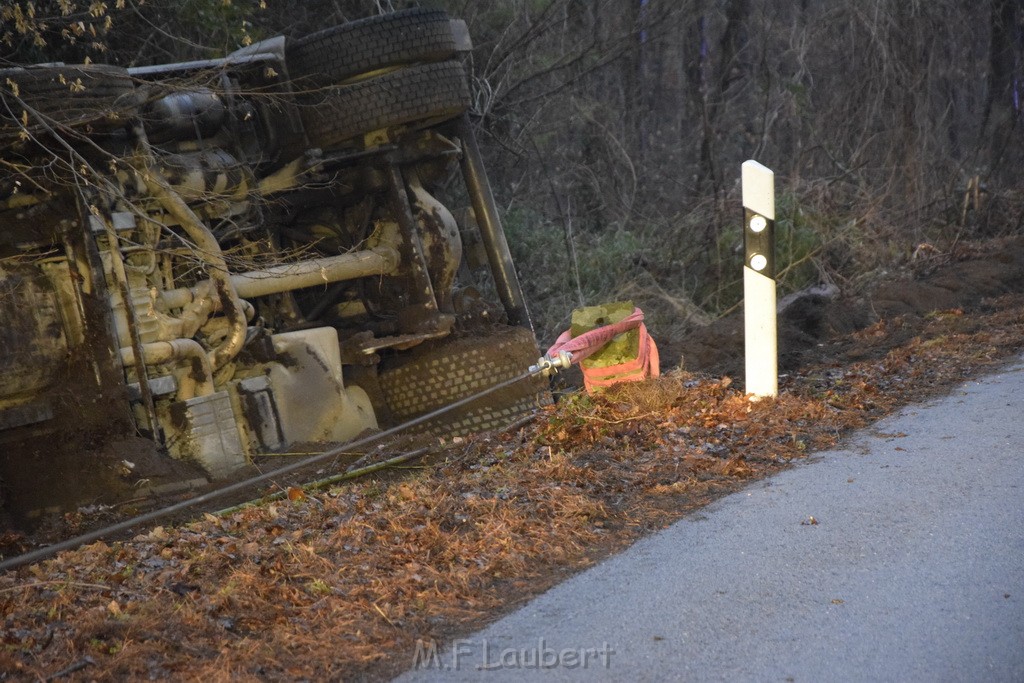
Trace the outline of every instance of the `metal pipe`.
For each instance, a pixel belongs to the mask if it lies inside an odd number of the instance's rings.
[[[377,276],[393,273],[399,265],[399,255],[394,248],[381,246],[358,252],[352,252],[333,257],[312,259],[292,264],[285,264],[261,270],[232,275],[228,278],[240,297],[250,298],[285,292],[312,286],[322,285],[369,276]],[[209,284],[208,280],[190,288],[182,288],[166,291],[160,294],[164,304],[169,308],[182,308],[203,295]]]
[[[135,67],[131,67],[127,70],[130,76],[142,79],[155,76],[165,76],[170,73],[176,73],[190,71],[223,69],[228,66],[237,66],[268,61],[279,61],[278,56],[271,53],[258,53],[249,55],[230,55],[225,58],[192,61],[169,64]]]
[[[211,395],[215,392],[212,369],[206,351],[197,341],[190,339],[174,339],[176,340],[147,343],[142,346],[142,360],[147,365],[161,365],[176,361],[191,360],[191,369],[180,378],[177,399],[180,401],[199,396]],[[130,347],[123,347],[119,351],[122,362],[126,365],[135,363],[137,359],[134,350]]]
[[[511,324],[522,326],[532,331],[533,327],[503,229],[472,125],[466,113],[457,120],[457,133],[462,142],[463,152],[461,162],[466,188],[471,199],[482,242],[486,252],[497,291]]]
[[[231,281],[237,288],[239,295],[248,298],[261,296],[367,276],[393,272],[399,263],[397,251],[384,247],[326,258],[311,259],[297,263],[274,266],[263,270],[231,275]]]
[[[239,296],[230,280],[227,266],[217,239],[182,198],[172,187],[160,172],[140,124],[136,124],[136,137],[140,141],[143,152],[142,158],[143,166],[139,171],[148,190],[167,211],[171,214],[194,243],[200,256],[209,266],[208,271],[215,286],[217,301],[229,321],[229,332],[222,344],[210,354],[210,363],[214,370],[222,368],[235,357],[244,345],[247,329],[247,323]]]

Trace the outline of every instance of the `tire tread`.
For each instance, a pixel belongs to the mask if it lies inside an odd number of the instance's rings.
[[[377,77],[350,85],[328,88],[318,96],[307,98],[301,114],[307,134],[312,144],[327,149],[360,135],[381,129],[422,121],[441,121],[459,115],[470,106],[470,94],[462,65],[456,60],[415,66],[390,72]]]
[[[304,37],[288,44],[287,63],[290,75],[301,91],[304,87],[321,87],[341,84],[352,77],[393,66],[445,60],[455,53],[456,47],[447,14],[443,11],[417,8],[378,16],[338,25]]]
[[[455,340],[435,349],[431,349],[398,367],[384,370],[380,376],[381,389],[395,418],[404,421],[444,407],[522,373],[539,355],[533,335],[523,328],[507,328],[494,335],[477,338]],[[525,380],[491,396],[485,397],[421,425],[416,431],[434,434],[463,434],[506,426],[527,412],[550,402],[546,380],[534,378]]]
[[[23,107],[18,100],[61,125],[72,126],[90,125],[96,130],[106,130],[123,125],[124,116],[134,110],[134,82],[125,69],[104,65],[72,65],[66,66],[24,67],[0,69],[0,97],[3,101],[0,111],[0,131],[7,132],[20,130]],[[80,80],[84,90],[75,91],[71,84]],[[18,94],[14,97],[15,87]]]

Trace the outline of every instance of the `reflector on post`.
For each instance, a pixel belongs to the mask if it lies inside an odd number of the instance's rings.
[[[756,161],[748,160],[742,164],[742,197],[744,209],[744,245],[745,249],[744,282],[745,378],[745,392],[756,397],[778,396],[778,374],[774,230],[775,208],[774,173]]]

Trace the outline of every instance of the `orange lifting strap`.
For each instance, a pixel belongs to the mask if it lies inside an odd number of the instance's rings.
[[[641,309],[637,307],[630,315],[620,321],[605,325],[572,338],[570,330],[563,332],[548,351],[548,357],[555,357],[561,351],[571,352],[573,362],[580,361],[601,350],[618,335],[637,329],[639,334],[639,343],[637,355],[634,359],[606,367],[587,367],[586,363],[581,363],[585,387],[588,393],[592,394],[595,390],[622,382],[639,381],[652,377],[658,377],[660,373],[658,349],[643,323],[644,315]]]

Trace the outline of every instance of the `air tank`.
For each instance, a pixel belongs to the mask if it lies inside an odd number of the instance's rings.
[[[214,136],[224,123],[226,112],[225,104],[215,93],[208,89],[197,89],[186,91],[174,92],[152,102],[145,107],[143,116],[149,141],[159,144],[174,141],[204,139]]]

